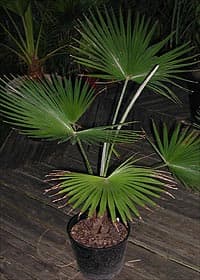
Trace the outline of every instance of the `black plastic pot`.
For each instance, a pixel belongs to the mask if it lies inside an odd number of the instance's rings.
[[[130,225],[128,225],[128,233],[126,238],[121,242],[113,246],[106,248],[97,248],[87,247],[79,243],[73,239],[70,233],[72,228],[80,219],[83,219],[87,216],[83,215],[79,218],[77,214],[76,216],[72,217],[67,226],[67,230],[71,243],[77,262],[79,268],[85,278],[89,280],[108,280],[112,279],[119,274],[123,266],[124,258],[127,242],[128,237],[130,233]]]

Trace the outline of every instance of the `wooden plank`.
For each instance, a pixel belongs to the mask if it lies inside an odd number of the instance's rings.
[[[45,175],[42,174],[49,174],[50,170],[49,166],[43,166],[43,164],[41,169],[39,165],[35,165],[35,170],[33,167],[33,174],[31,175],[23,171],[21,173],[20,169],[12,169],[0,170],[0,174],[2,187],[2,195],[6,196],[9,201],[15,200],[15,204],[20,208],[25,207],[25,211],[28,209],[33,210],[33,212],[40,212],[40,208],[44,210],[46,208],[50,209],[51,217],[53,217],[53,210],[55,215],[59,211],[66,214],[71,210],[70,206],[63,209],[58,209],[57,205],[47,196],[49,195],[44,195],[44,190],[51,186],[44,183]],[[72,213],[76,213],[73,210]],[[23,203],[20,201],[23,200]]]
[[[3,280],[11,280],[5,276],[1,271],[0,274],[0,279]]]
[[[85,171],[86,169],[84,162],[78,149],[76,145],[72,145],[69,143],[63,143],[57,144],[55,141],[51,142],[44,141],[40,141],[29,139],[24,136],[20,135],[15,131],[12,131],[9,136],[0,150],[0,164],[1,168],[17,168],[30,164],[35,163],[39,164],[42,162],[53,166],[57,169],[68,169],[76,171]],[[87,153],[93,167],[96,171],[98,159],[98,148],[92,147],[85,145]]]
[[[133,279],[132,276],[137,277],[137,280],[168,280],[168,279],[172,280],[176,280],[178,274],[180,280],[198,280],[199,274],[189,269],[183,267],[172,262],[170,262],[165,258],[163,258],[155,254],[153,254],[130,243],[129,242],[127,250],[125,265],[122,271],[118,277],[116,277],[116,280],[126,279],[129,280]],[[69,270],[64,274],[62,265],[59,267],[58,260],[52,259],[49,265],[55,266],[55,262],[59,269],[61,275],[66,277],[69,276]],[[72,270],[77,276],[73,279],[79,280],[83,279],[76,268],[76,271]],[[51,275],[48,273],[44,275],[51,279]],[[37,275],[37,272],[31,271],[33,275]],[[43,279],[39,277],[42,274],[39,274],[37,279]],[[44,260],[47,260],[49,256],[47,255]],[[31,268],[32,266],[28,269],[34,270],[36,268]],[[54,277],[58,276],[55,272]],[[28,252],[31,254],[32,256],[32,252]],[[59,279],[58,277],[53,279]],[[27,270],[27,263],[26,268]],[[23,250],[24,253],[24,247]],[[55,270],[55,268],[52,269]]]
[[[179,263],[174,269],[167,266],[167,272],[161,272],[159,265],[156,272],[152,272],[152,278],[148,278],[148,274],[138,270],[137,275],[137,279],[174,279],[175,275],[182,275],[180,279],[188,280],[189,279],[199,279],[199,274],[192,270],[197,270],[199,258],[198,249],[198,241],[197,237],[199,233],[199,224],[196,223],[199,216],[199,197],[193,193],[189,193],[183,189],[177,190],[176,200],[168,200],[161,203],[166,209],[161,209],[153,214],[149,214],[143,223],[136,224],[136,231],[140,236],[130,240],[139,248],[153,252],[160,257],[171,260]],[[49,166],[35,165],[34,169],[30,166],[22,169],[10,170],[3,170],[1,177],[3,177],[3,194],[5,199],[8,203],[6,211],[12,206],[13,202],[16,204],[15,210],[20,210],[29,213],[35,220],[36,216],[40,222],[45,225],[46,217],[48,220],[48,224],[55,225],[58,216],[55,213],[58,211],[60,216],[63,211],[59,211],[49,202],[48,207],[44,198],[41,199],[41,185],[43,185],[42,178]],[[47,214],[51,208],[56,218],[51,220]],[[123,277],[118,279],[131,279],[133,274],[130,269],[130,275],[126,277],[125,271]],[[180,274],[180,267],[184,271],[189,268],[190,274],[186,273]],[[45,216],[39,212],[41,208],[43,214],[46,210]],[[34,228],[32,224],[26,228]],[[17,214],[13,213],[12,218]],[[157,278],[156,274],[161,275]],[[63,229],[63,220],[61,223]],[[171,277],[170,271],[173,271]],[[16,220],[16,225],[19,223]],[[183,233],[184,229],[187,232]],[[147,269],[146,264],[144,269]],[[179,269],[176,268],[180,265]],[[80,279],[82,278],[77,274]],[[148,257],[152,258],[152,255]]]
[[[64,257],[62,262],[55,257],[55,253],[57,253],[57,258],[59,254],[55,251],[53,255],[50,256],[47,251],[45,251],[43,247],[42,255],[41,257],[41,252],[39,256],[33,251],[35,250],[30,250],[30,246],[26,245],[26,249],[24,249],[23,242],[19,242],[19,238],[16,242],[12,236],[10,241],[5,244],[6,250],[3,256],[5,259],[10,260],[10,263],[13,264],[13,259],[16,264],[23,263],[23,269],[27,274],[31,274],[34,279],[41,280],[45,278],[48,279],[73,279],[77,280],[84,279],[78,270],[74,258],[72,258],[69,262],[68,258]],[[125,266],[123,270],[117,278],[116,276],[116,280],[124,279],[130,280],[133,273],[131,267]],[[146,276],[142,273],[136,271],[137,280],[147,280],[149,276]],[[17,245],[11,247],[10,243],[17,243]],[[11,264],[10,269],[12,270],[16,270]],[[19,275],[16,272],[16,280],[18,280]],[[8,233],[5,238],[8,239]],[[57,247],[55,243],[54,248]],[[67,256],[67,249],[65,253]],[[20,248],[21,244],[23,246]]]
[[[65,248],[65,256],[60,256],[57,250],[52,250],[57,248],[55,242],[53,249],[48,248],[43,246],[43,239],[38,246],[40,247],[35,247],[21,239],[17,238],[13,235],[6,231],[3,234],[1,231],[1,234],[4,239],[4,247],[5,247],[3,255],[5,259],[6,258],[13,259],[15,262],[23,264],[25,272],[31,275],[37,279],[42,279],[46,278],[51,279],[59,279],[60,273],[61,273],[67,277],[73,276],[76,271],[75,268],[72,267],[73,259],[69,259],[68,255],[67,248]]]
[[[149,246],[155,251],[159,251],[161,255],[164,254],[164,255],[168,254],[171,258],[176,259],[179,261],[184,261],[188,265],[198,266],[198,262],[194,261],[199,259],[195,257],[197,251],[194,247],[195,237],[198,236],[198,224],[190,218],[186,219],[183,215],[179,215],[175,213],[165,210],[161,211],[161,210],[152,215],[148,216],[152,218],[149,221],[141,225],[137,230],[139,233],[145,231],[141,236],[142,240],[137,240],[137,242],[145,242]],[[34,179],[32,177],[26,176],[22,173],[20,177],[18,174],[13,173],[13,176],[9,176],[13,181],[10,182],[9,185],[13,186],[13,182],[20,181],[16,184],[23,186],[23,192],[26,193],[29,187],[33,188],[32,193],[34,190],[34,186],[33,181],[27,184],[26,180]],[[194,209],[194,213],[199,213],[198,209],[199,203],[198,197],[191,194],[189,197],[190,203]],[[148,236],[153,236],[153,242],[155,237],[154,228],[157,228],[157,239],[158,243],[154,242],[152,244],[152,240],[147,239]],[[188,224],[185,228],[186,232],[185,234],[179,233],[180,229],[184,224]],[[179,199],[176,203],[176,207],[179,208]],[[184,243],[185,250],[183,253],[182,247]],[[175,227],[169,227],[170,224],[175,225]],[[191,255],[187,253],[188,250],[191,251]],[[167,243],[164,238],[167,236]],[[183,202],[186,204],[187,199]],[[38,195],[37,199],[40,199]],[[175,251],[180,251],[178,253]],[[191,248],[188,247],[191,245]],[[189,229],[191,232],[190,234]],[[173,245],[176,244],[176,246]]]
[[[175,200],[171,199],[163,200],[161,204],[165,209],[169,209],[174,212],[180,214],[185,215],[183,216],[193,219],[195,219],[198,223],[200,219],[200,198],[199,194],[192,193],[190,190],[184,188],[183,186],[179,185],[179,186],[178,190],[174,192],[175,198]]]
[[[197,241],[196,236],[198,236],[198,228],[194,230],[194,222],[179,216],[180,222],[182,218],[182,223],[187,222],[188,230],[186,231],[185,235],[178,233],[179,228],[179,224],[177,222],[177,229],[173,229],[173,225],[170,230],[168,221],[165,225],[165,215],[167,218],[167,214],[162,215],[158,216],[158,211],[156,215],[152,216],[149,222],[147,218],[147,222],[139,225],[135,225],[135,231],[138,235],[134,239],[134,243],[145,248],[147,248],[153,252],[174,260],[181,263],[181,262],[185,265],[190,266],[194,268],[198,266],[199,258],[199,247]],[[50,220],[51,226],[53,221],[57,220],[55,218]],[[173,218],[171,221],[172,225],[174,224]],[[160,220],[161,225],[157,224]]]
[[[155,228],[159,228],[165,232],[169,232],[172,236],[176,235],[178,239],[186,241],[189,244],[197,244],[197,250],[199,245],[200,247],[199,239],[198,234],[199,236],[200,226],[199,221],[196,220],[170,210],[170,209],[159,208],[145,217],[144,216],[144,221],[139,223],[141,223],[145,225],[143,226],[149,225]],[[173,202],[176,203],[176,201]],[[198,209],[195,210],[198,211]]]
[[[193,243],[192,245],[192,239],[188,242],[187,238],[183,235],[180,239],[180,235],[172,230],[165,230],[155,223],[154,225],[149,223],[141,223],[135,226],[135,235],[131,239],[132,242],[137,245],[147,249],[160,255],[175,261],[193,269],[198,271],[199,269],[200,254],[199,247],[199,242]],[[198,233],[196,230],[195,232],[197,235]],[[187,232],[184,234],[187,235]]]
[[[7,232],[3,238],[7,238],[10,243],[27,254],[33,256],[35,261],[39,259],[46,262],[50,265],[59,267],[59,272],[66,276],[77,274],[76,279],[84,279],[78,274],[78,271],[72,259],[68,261],[74,267],[64,267],[65,259],[68,259],[67,254],[68,250],[64,241],[65,237],[61,235],[59,243],[56,236],[59,234],[53,230],[51,230],[45,234],[41,240],[39,255],[36,255],[36,249],[38,242],[35,241],[40,235],[43,229],[40,227],[43,227],[31,219],[29,226],[24,227],[23,217],[17,216],[15,222],[10,223],[10,229],[7,225],[6,229],[9,231],[10,237]],[[177,265],[172,263],[168,263],[167,259],[151,253],[146,250],[133,245],[129,242],[126,257],[125,267],[116,280],[125,279],[130,280],[133,274],[137,277],[137,280],[157,279],[161,280],[174,279],[176,278],[167,278],[176,271],[176,275],[180,275],[180,279],[187,280],[193,279],[189,276],[191,275],[194,280],[197,274],[192,272],[188,273],[187,269],[180,266],[176,267]],[[30,270],[34,270],[31,265],[32,258],[29,263],[26,263],[26,269]],[[132,262],[138,259],[139,257],[141,262]],[[37,272],[32,271],[32,275],[37,275]],[[51,274],[44,274],[50,278],[51,280]],[[12,233],[17,236],[13,238]],[[53,236],[55,242],[51,240]],[[38,274],[37,279],[41,279]],[[62,254],[58,253],[61,249]],[[54,277],[58,276],[55,272]],[[15,224],[19,226],[17,229]],[[39,225],[39,230],[36,229]],[[33,227],[35,231],[32,231]],[[71,273],[68,271],[71,269]]]
[[[61,230],[51,225],[44,224],[40,221],[33,218],[30,219],[15,209],[4,204],[2,212],[2,219],[1,226],[2,224],[1,237],[17,250],[19,250],[20,259],[19,262],[23,263],[23,257],[30,259],[24,262],[27,271],[32,271],[32,275],[36,275],[36,279],[44,279],[44,274],[39,273],[40,269],[34,270],[36,266],[33,262],[39,263],[39,268],[45,265],[44,271],[46,271],[45,277],[48,279],[69,279],[77,273],[77,269],[73,258],[71,246],[70,246],[65,233],[65,229]],[[53,271],[49,271],[49,267],[54,267]],[[13,255],[9,258],[12,259]]]
[[[1,261],[0,266],[1,272],[5,278],[5,279],[14,280],[24,279],[29,280],[37,280],[37,278],[33,276],[26,271],[25,272],[23,262],[21,263],[16,262],[14,258],[9,256],[8,251],[11,248],[7,248],[7,250],[5,250],[3,255],[1,257]],[[11,252],[12,254],[12,250],[10,250]],[[1,279],[3,279],[2,277]]]
[[[32,198],[28,196],[23,195],[23,192],[10,190],[7,186],[1,186],[1,205],[2,203],[2,206],[5,201],[9,207],[15,206],[16,211],[23,213],[29,218],[34,217],[39,219],[37,220],[41,220],[45,225],[45,223],[55,225],[59,228],[63,228],[65,227],[65,223],[69,218],[69,216],[48,204],[42,203],[44,202],[38,199],[37,199],[33,196]]]
[[[132,279],[138,279],[134,277],[134,273],[139,273],[137,274],[144,275],[149,280],[188,280],[199,280],[200,275],[199,273],[181,265],[169,260],[168,258],[161,256],[139,246],[137,246],[130,241],[127,250],[125,263],[125,267],[130,266],[132,269]]]
[[[23,251],[20,249],[13,246],[4,240],[4,252],[3,257],[8,260],[10,260],[11,265],[10,266],[10,270],[12,271],[14,270],[12,266],[12,264],[14,264],[14,268],[17,264],[25,274],[32,276],[31,277],[31,279],[42,279],[42,277],[47,277],[48,275],[48,279],[55,279],[55,275],[56,275],[58,271],[54,269],[55,265],[53,268],[50,264],[48,265],[41,261],[35,260],[34,256],[28,253]],[[20,275],[16,275],[16,280],[18,276]],[[24,279],[26,279],[25,276]]]
[[[57,231],[57,228],[51,228],[41,224],[34,220],[28,222],[23,220],[20,224],[15,221],[13,217],[5,217],[5,214],[2,220],[1,238],[5,238],[7,240],[14,246],[24,250],[24,251],[28,251],[38,255],[37,257],[43,260],[49,261],[53,260],[61,265],[65,265],[66,261],[71,261],[72,255],[71,248],[69,245],[67,234],[63,234],[66,232]],[[27,225],[33,226],[36,228],[28,228]],[[4,239],[2,239],[3,244]],[[16,216],[20,217],[19,215]]]
[[[63,232],[56,228],[49,228],[48,230],[46,223],[45,225],[41,224],[32,217],[31,219],[27,219],[27,217],[22,214],[11,207],[2,211],[3,220],[2,224],[4,228],[11,234],[15,235],[19,240],[24,240],[22,241],[28,243],[32,246],[37,247],[38,241],[47,228],[48,231],[44,234],[40,243],[40,250],[45,258],[48,259],[50,254],[53,258],[53,263],[57,262],[59,261],[55,261],[54,256],[59,256],[65,258],[65,254],[71,250],[66,248],[63,253],[63,247],[66,247],[65,242],[66,237]],[[131,279],[126,276],[133,273],[123,272],[125,277],[122,279]],[[57,242],[57,237],[59,233],[60,242]],[[146,277],[142,277],[142,278],[138,276],[138,279],[147,279]],[[63,261],[59,260],[61,263],[61,265]],[[130,271],[130,268],[127,270]],[[55,239],[55,244],[54,242]]]
[[[29,159],[33,157],[33,155],[39,151],[38,155],[41,155],[40,146],[43,144],[40,142],[31,140],[24,136],[18,134],[17,130],[12,130],[3,144],[0,149],[0,163],[2,167],[14,167],[26,163]]]
[[[143,107],[144,109],[153,111],[157,112],[159,118],[159,115],[166,114],[170,115],[171,113],[171,119],[173,118],[174,119],[179,118],[182,113],[184,113],[185,118],[191,117],[190,116],[190,109],[188,105],[189,103],[189,95],[188,93],[183,91],[184,90],[177,90],[176,88],[176,94],[181,102],[181,104],[179,104],[175,103],[168,99],[160,95],[158,95],[152,92],[146,91],[145,94],[142,94],[136,105],[136,111],[139,111],[139,108]]]
[[[50,229],[44,234],[43,234],[46,227],[33,219],[27,221],[26,217],[17,213],[10,208],[6,210],[6,215],[3,210],[3,220],[2,224],[4,229],[5,234],[2,237],[14,246],[23,251],[24,254],[28,254],[34,257],[35,260],[46,262],[54,267],[56,265],[60,268],[59,271],[63,276],[72,276],[76,275],[76,277],[71,279],[83,279],[83,278],[78,271],[72,255],[71,248],[65,240],[66,236],[57,231],[57,229]],[[126,268],[125,267],[120,275],[117,279],[131,279],[132,272],[131,271],[131,266]],[[137,280],[147,280],[148,277],[136,272]],[[29,272],[31,269],[31,259],[30,263],[26,263],[26,268]],[[38,241],[40,238],[39,247],[38,246]],[[38,279],[42,279],[37,275]],[[39,256],[38,253],[38,247],[39,249]],[[40,239],[41,235],[43,237]]]
[[[31,223],[30,225],[27,220],[23,220],[23,217],[19,216],[17,216],[16,217],[16,212],[9,216],[15,216],[15,224],[14,222],[14,218],[12,218],[11,222],[9,223],[13,225],[13,232],[15,232],[17,228],[17,233],[20,229],[20,232],[18,238],[24,234],[26,234],[27,235],[28,229],[34,229],[33,233],[31,230],[31,234],[32,234],[29,238],[29,242],[33,242],[35,240],[34,237],[36,235],[38,239],[39,237],[42,233],[45,228],[41,229],[37,235],[36,225],[34,224],[32,224],[33,223],[33,219],[31,219]],[[140,279],[148,279],[145,275],[144,277]],[[46,249],[42,249],[45,251],[46,253]],[[133,258],[132,254],[130,257]],[[51,255],[55,255],[55,253]],[[10,208],[9,211],[11,211]],[[27,236],[26,238],[27,241]],[[125,279],[127,278],[122,278]],[[25,228],[24,226],[25,224]],[[28,234],[30,234],[29,232]],[[51,247],[53,247],[52,245]],[[130,275],[132,275],[131,273]],[[121,279],[120,277],[119,279]],[[128,277],[127,279],[129,279]],[[137,258],[137,255],[136,256]],[[140,276],[140,273],[139,274]]]
[[[177,268],[174,268],[172,273],[172,269],[168,264],[166,268],[166,260],[168,259],[158,256],[160,258],[164,261],[164,265],[162,262],[161,269],[157,262],[154,258],[154,254],[144,257],[147,252],[149,254],[148,250],[143,250],[143,252],[135,246],[128,249],[127,254],[127,262],[126,266],[128,266],[128,272],[125,266],[124,269],[118,278],[119,280],[124,279],[131,280],[133,273],[137,278],[137,280],[157,279],[161,280],[168,279],[177,279],[172,277],[168,278],[171,273],[175,277],[174,275],[180,275],[180,271],[177,272]],[[10,227],[15,235],[18,234],[18,238],[22,237],[28,242],[37,244],[36,239],[37,241],[39,237],[44,231],[45,227],[41,228],[37,231],[37,226],[41,227],[41,224],[35,222],[33,219],[28,222],[26,216],[17,216],[16,210],[11,214],[8,215],[13,217],[10,223]],[[47,244],[51,244],[49,247],[55,250],[55,248],[59,248],[59,243],[56,237],[54,246],[51,242],[51,237],[52,233],[49,230],[50,236],[45,236],[44,234],[44,239],[42,241],[42,247],[43,245],[42,251],[45,255],[48,260],[48,256],[45,254],[49,251],[46,248]],[[197,273],[190,271],[189,278],[184,270],[188,270],[180,265],[180,270],[182,271],[182,275],[185,275],[185,278],[181,276],[183,280],[197,279]],[[146,262],[151,260],[156,266],[151,273],[151,279],[149,275],[149,270],[152,266],[151,262],[149,265],[151,267],[147,267]],[[139,263],[133,263],[131,261],[140,258],[140,260],[142,255],[143,264],[139,267]],[[55,256],[57,252],[53,251],[55,252],[51,252],[51,256]],[[132,273],[131,268],[132,264],[134,265]],[[161,274],[162,267],[164,270]],[[7,211],[11,211],[10,207]],[[173,273],[176,269],[176,274]],[[13,216],[15,216],[15,223]],[[18,225],[16,229],[15,224]],[[61,245],[62,243],[62,237],[61,239]],[[145,259],[145,264],[143,263]],[[137,271],[135,268],[136,265]],[[158,277],[155,275],[159,275]],[[80,276],[78,279],[82,277]]]
[[[19,234],[23,234],[23,232],[27,234],[28,229],[32,229],[32,228],[36,229],[36,226],[34,225],[28,225],[24,228],[21,226],[26,222],[22,220],[22,216],[21,218],[20,216],[16,218],[16,226],[14,225],[13,230],[16,230],[16,227],[19,222],[20,220],[21,224],[18,227],[17,232],[19,228],[20,230],[21,228],[21,233]],[[135,254],[135,246],[134,249],[131,249],[131,252],[134,252],[134,254],[132,253],[130,253],[130,258],[128,253],[128,256],[127,254],[128,260],[131,260],[135,258],[138,259],[139,255],[141,258],[141,254],[139,252],[139,254],[137,253]],[[183,275],[187,275],[184,271],[185,268],[181,267],[181,270],[184,272]],[[181,278],[179,279],[183,279],[187,280],[192,279],[192,278]],[[157,273],[159,273],[160,269],[158,264],[158,269]],[[171,270],[172,269],[167,269],[166,272],[168,271],[168,274]],[[168,276],[162,279],[173,279],[173,278],[167,278]],[[198,279],[196,274],[194,274],[196,278],[193,278],[194,279]],[[149,279],[144,276],[145,277],[140,279]],[[163,267],[167,266],[165,265],[167,264],[163,265],[161,266]],[[164,260],[167,260],[167,257],[165,257]],[[145,232],[146,230],[146,225],[144,230]],[[35,229],[33,233],[35,236]],[[118,278],[121,279],[126,279],[126,278]],[[152,259],[152,256],[148,258]],[[191,270],[191,275],[193,275],[192,272]],[[40,235],[42,231],[41,229],[40,233]],[[32,237],[31,235],[30,239],[30,241]],[[152,278],[152,279],[156,279],[157,278]],[[12,219],[12,223],[13,225],[13,221]],[[157,279],[161,279],[163,278],[159,278]],[[143,273],[142,271],[141,274]],[[144,267],[146,267],[145,265]],[[153,220],[153,217],[152,218]],[[39,237],[39,234],[38,235]],[[156,264],[156,261],[155,262]]]
[[[144,213],[144,221],[137,223],[133,226],[134,229],[131,236],[131,242],[137,245],[147,249],[159,255],[174,261],[186,267],[189,267],[195,271],[199,271],[200,259],[200,244],[199,237],[200,233],[199,212],[200,200],[198,194],[190,193],[186,190],[181,188],[177,191],[175,200],[169,199],[165,201],[161,201],[161,203],[164,208],[159,208],[152,213]]]

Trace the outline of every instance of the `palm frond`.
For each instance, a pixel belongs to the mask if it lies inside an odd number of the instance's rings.
[[[156,74],[147,86],[151,88],[158,93],[163,94],[175,100],[175,94],[169,90],[169,85],[172,79],[177,79],[179,74],[185,71],[185,68],[190,65],[191,57],[187,57],[187,53],[192,49],[186,44],[181,46],[164,54],[160,54],[163,47],[169,40],[173,34],[161,41],[155,44],[151,42],[155,32],[155,25],[152,26],[149,20],[144,17],[137,16],[133,25],[133,20],[130,11],[125,19],[120,11],[118,19],[113,12],[109,12],[105,9],[104,14],[97,9],[96,14],[91,12],[90,19],[86,18],[80,22],[80,30],[78,30],[82,38],[76,41],[79,46],[73,48],[78,52],[75,56],[76,61],[84,66],[89,67],[97,71],[97,73],[90,76],[113,80],[124,80],[128,79],[140,84],[155,65],[160,65]]]
[[[172,182],[166,173],[148,168],[139,167],[134,165],[136,160],[132,159],[124,163],[111,173],[108,177],[104,177],[80,173],[64,171],[59,171],[49,174],[47,181],[55,180],[60,182],[55,186],[48,188],[45,192],[54,192],[53,197],[58,195],[58,199],[54,199],[54,202],[63,200],[67,204],[71,204],[74,209],[79,208],[81,212],[88,211],[90,217],[96,210],[101,217],[108,209],[112,220],[114,223],[119,215],[125,224],[127,220],[131,220],[131,213],[133,213],[138,217],[140,217],[138,206],[146,207],[146,205],[154,206],[157,204],[153,199],[160,197],[161,194],[167,193],[165,189],[167,186],[171,185]]]
[[[89,128],[80,130],[76,123],[85,112],[93,100],[94,98],[94,90],[89,88],[88,82],[83,83],[81,79],[80,80],[76,79],[74,83],[69,79],[56,77],[49,79],[38,81],[30,79],[18,80],[18,86],[12,84],[11,80],[7,79],[1,79],[2,84],[0,87],[0,98],[1,100],[0,111],[7,120],[7,122],[19,128],[23,134],[38,138],[43,138],[51,140],[57,139],[61,141],[71,140],[72,143],[76,143],[78,139],[88,143],[104,142],[113,143],[130,143],[143,137],[141,133],[130,130],[112,130],[118,126],[116,125]],[[124,123],[123,126],[128,124]]]
[[[195,130],[189,131],[189,128],[181,129],[181,125],[179,124],[176,126],[171,135],[170,134],[165,124],[163,126],[163,130],[162,137],[159,133],[155,123],[153,123],[153,127],[156,143],[156,145],[152,143],[153,146],[159,154],[172,173],[185,185],[195,190],[200,190],[200,137],[199,133]]]
[[[28,6],[30,2],[30,0],[12,1],[1,0],[0,3],[0,7],[1,5],[4,9],[8,9],[13,12],[21,16],[23,16],[28,7]]]
[[[132,143],[137,140],[144,138],[144,136],[141,132],[137,131],[129,130],[117,130],[112,128],[119,126],[117,125],[114,126],[112,125],[108,126],[104,126],[91,128],[82,130],[77,132],[77,136],[79,139],[88,143],[100,142],[103,143]],[[123,126],[123,124],[120,125]]]
[[[65,78],[53,77],[50,79],[44,79],[40,81],[32,80],[27,77],[24,81],[19,82],[19,86],[12,86],[11,80],[7,79],[1,79],[0,92],[1,103],[0,110],[9,123],[20,128],[22,133],[34,137],[53,139],[66,140],[74,136],[74,130],[72,126],[82,115],[87,109],[94,97],[94,90],[89,88],[89,85],[77,79],[74,84]]]

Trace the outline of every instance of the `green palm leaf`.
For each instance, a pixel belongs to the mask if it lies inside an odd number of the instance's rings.
[[[42,80],[40,81],[32,80],[28,78],[20,82],[18,87],[13,87],[10,80],[6,79],[1,79],[2,84],[0,87],[1,109],[0,109],[6,119],[7,117],[8,122],[19,127],[24,134],[34,137],[53,139],[66,140],[74,136],[74,130],[72,126],[81,116],[86,110],[94,98],[94,92],[86,82],[83,86],[81,80],[76,80],[73,87],[71,80],[57,78],[56,76],[51,79]]]
[[[1,7],[6,8],[17,14],[21,16],[23,16],[30,2],[30,0],[17,0],[19,1],[11,0],[9,1],[3,0],[0,1],[0,6],[3,6]]]
[[[165,173],[160,171],[156,171],[152,169],[135,166],[134,164],[136,160],[132,159],[124,163],[115,170],[107,177],[103,177],[87,174],[64,171],[59,171],[48,175],[48,180],[58,180],[60,183],[46,190],[46,192],[57,191],[53,194],[59,196],[59,198],[54,200],[54,202],[67,199],[65,204],[72,204],[73,208],[80,208],[82,212],[88,211],[90,217],[96,210],[101,217],[108,210],[111,216],[112,221],[115,222],[119,214],[125,224],[127,220],[131,220],[131,215],[132,211],[137,217],[140,217],[138,206],[146,207],[146,205],[155,206],[154,199],[159,197],[163,193],[167,193],[165,187],[172,182]]]
[[[181,46],[164,54],[160,55],[162,48],[171,37],[171,35],[160,42],[155,44],[151,43],[155,30],[155,25],[152,26],[150,22],[143,17],[137,16],[133,27],[133,21],[130,11],[125,21],[121,11],[118,18],[113,12],[109,12],[105,9],[104,13],[97,10],[95,14],[91,12],[91,21],[87,18],[80,22],[81,29],[79,31],[82,37],[78,42],[79,47],[74,47],[78,53],[75,57],[77,62],[83,65],[97,70],[97,73],[91,76],[112,80],[132,80],[140,84],[155,65],[159,65],[159,69],[147,86],[156,92],[167,96],[171,98],[176,99],[175,95],[169,88],[172,78],[178,78],[178,74],[185,71],[185,67],[193,64],[186,55],[191,49],[187,43]]]
[[[131,130],[113,130],[117,125],[97,127],[87,129],[77,130],[80,127],[75,124],[85,112],[93,100],[94,98],[94,90],[89,88],[89,85],[81,80],[76,79],[74,83],[69,79],[64,78],[52,77],[53,78],[39,81],[29,79],[18,81],[20,85],[13,87],[10,79],[1,79],[2,84],[0,87],[0,101],[1,99],[0,111],[7,120],[10,123],[20,128],[21,132],[32,137],[41,138],[52,140],[57,139],[61,141],[66,141],[70,139],[72,143],[76,143],[78,139],[88,143],[100,142],[117,143],[130,143],[142,137],[138,133]]]
[[[200,139],[199,134],[196,130],[189,131],[189,128],[182,130],[180,124],[177,125],[171,135],[170,134],[165,124],[163,126],[163,132],[161,137],[154,122],[153,127],[156,141],[156,145],[152,144],[172,173],[185,185],[197,190],[200,190]]]
[[[79,139],[88,143],[100,142],[102,143],[106,142],[107,143],[132,143],[137,140],[144,138],[143,134],[138,131],[126,130],[114,130],[113,128],[119,126],[117,125],[114,126],[112,125],[109,126],[106,126],[96,127],[79,131],[77,132],[77,136]],[[125,124],[120,124],[123,125],[127,125]]]

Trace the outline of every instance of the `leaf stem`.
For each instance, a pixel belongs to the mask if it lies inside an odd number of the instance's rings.
[[[83,146],[80,140],[81,139],[77,139],[77,142],[79,147],[84,160],[88,171],[88,173],[92,175],[93,173],[93,171],[90,163],[88,159],[87,155]]]
[[[168,166],[166,163],[161,163],[156,166],[154,166],[154,169],[158,169]]]
[[[133,107],[136,101],[140,95],[147,84],[156,72],[158,70],[159,66],[160,65],[156,65],[152,70],[147,76],[144,80],[143,82],[137,90],[131,101],[127,107],[121,119],[120,124],[117,128],[117,130],[120,130],[122,126],[121,124],[125,122],[127,117],[129,113]],[[112,153],[114,145],[115,144],[110,144],[112,145],[107,146],[107,153],[105,154],[106,158],[104,159],[105,161],[104,173],[102,174],[105,176],[107,172],[111,158]],[[127,84],[125,80],[124,88],[122,89],[126,88]]]
[[[30,56],[31,57],[35,56],[35,48],[34,41],[33,24],[33,19],[31,7],[31,4],[29,3],[26,11],[25,12],[24,16],[22,16],[22,20],[25,33],[26,42],[26,46],[28,53]]]
[[[147,76],[143,82],[137,90],[131,101],[127,107],[127,108],[124,113],[121,119],[120,123],[126,122],[125,121],[126,119],[133,106],[147,84],[156,72],[158,70],[159,66],[160,65],[156,65],[152,70]],[[119,125],[117,129],[121,129],[121,126],[123,125]]]
[[[109,150],[113,151],[113,143],[112,145],[108,143],[104,143],[103,148],[101,162],[100,172],[100,176],[105,176],[107,171],[109,162],[108,163]],[[128,84],[129,78],[130,77],[127,77],[124,83],[124,86],[123,86],[117,106],[112,122],[112,124],[116,124],[116,122],[121,106],[126,90]],[[111,150],[110,148],[111,145]]]

